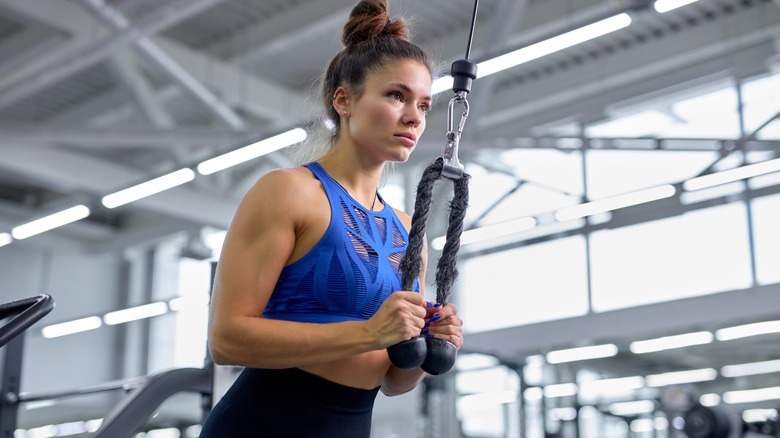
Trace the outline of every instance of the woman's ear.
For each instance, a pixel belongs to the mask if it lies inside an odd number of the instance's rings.
[[[333,102],[333,106],[337,113],[342,117],[349,116],[351,107],[351,94],[348,89],[340,85],[336,90],[334,94]]]

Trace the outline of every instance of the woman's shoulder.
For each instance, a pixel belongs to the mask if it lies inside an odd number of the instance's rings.
[[[316,184],[317,180],[309,170],[302,166],[300,167],[274,169],[264,174],[258,179],[250,190],[250,192],[259,192],[277,198],[287,198],[291,195],[299,195],[304,194],[312,188],[316,188]]]
[[[393,207],[394,208],[392,208],[395,214],[404,226],[408,232],[411,227],[411,221],[412,219],[410,215],[403,211]]]

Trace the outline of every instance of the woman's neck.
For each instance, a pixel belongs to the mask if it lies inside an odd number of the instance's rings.
[[[328,174],[350,193],[350,195],[366,207],[371,207],[376,201],[376,191],[382,172],[384,165],[370,165],[361,161],[356,157],[342,151],[335,147],[334,150],[319,160],[320,165],[326,170]]]

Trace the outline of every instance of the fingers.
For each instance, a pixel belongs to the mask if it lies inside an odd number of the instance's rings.
[[[431,308],[427,308],[429,315],[426,319],[426,323],[421,332],[422,335],[444,339],[449,341],[459,348],[463,345],[463,335],[462,330],[463,322],[457,315],[457,310],[453,304],[449,304],[434,309],[434,312],[430,312]]]

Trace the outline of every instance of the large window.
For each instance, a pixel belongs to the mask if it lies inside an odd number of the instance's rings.
[[[747,234],[747,217],[743,203],[735,203],[693,212],[684,215],[638,225],[593,233],[591,243],[593,306],[595,311],[604,311],[718,292],[745,288],[751,286],[750,257]]]
[[[572,237],[471,259],[463,264],[462,296],[460,300],[463,310],[464,327],[466,331],[475,332],[502,328],[567,317],[579,316],[588,312],[584,241],[582,237]]]

